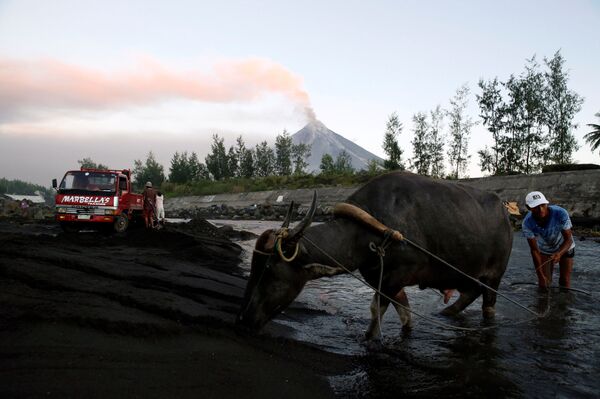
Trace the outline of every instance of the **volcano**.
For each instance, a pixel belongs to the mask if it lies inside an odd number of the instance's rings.
[[[322,156],[327,153],[331,155],[334,160],[343,149],[350,155],[352,165],[355,170],[367,169],[369,160],[375,159],[379,162],[384,162],[381,158],[375,155],[337,133],[326,127],[322,122],[316,120],[310,122],[305,126],[291,136],[294,144],[307,144],[311,146],[311,155],[307,161],[309,164],[306,171],[319,173]]]

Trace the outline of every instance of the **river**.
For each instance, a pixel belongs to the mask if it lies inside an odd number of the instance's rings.
[[[550,290],[550,294],[538,292],[537,287],[520,283],[534,283],[536,279],[526,240],[516,233],[508,267],[499,291],[530,309],[540,313],[548,311],[545,317],[539,318],[499,296],[494,320],[485,322],[481,316],[481,297],[457,317],[450,318],[439,315],[444,306],[441,296],[435,291],[408,287],[407,292],[413,310],[443,323],[470,328],[475,331],[459,331],[439,326],[413,315],[414,327],[410,332],[402,332],[396,312],[390,307],[383,320],[383,346],[375,348],[362,344],[362,337],[369,324],[372,290],[348,274],[309,282],[295,302],[271,325],[282,325],[288,328],[267,328],[265,333],[285,336],[314,345],[331,352],[357,356],[359,360],[354,374],[332,377],[329,382],[341,397],[386,397],[391,396],[426,397],[437,395],[456,397],[564,397],[600,397],[600,244],[591,239],[580,241],[576,236],[576,253],[571,286],[587,292]],[[229,224],[235,228],[259,233],[268,228],[280,226],[277,222],[212,220],[216,225]],[[243,267],[248,272],[254,241],[240,242],[245,249]],[[557,285],[557,267],[552,285]]]

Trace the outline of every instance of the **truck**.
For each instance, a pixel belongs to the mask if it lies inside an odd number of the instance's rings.
[[[78,170],[71,170],[66,172],[58,186],[56,178],[52,182],[52,186],[56,189],[55,204],[56,210],[55,219],[65,231],[73,232],[85,228],[95,228],[122,232],[126,231],[131,221],[143,218],[143,196],[133,192],[130,169],[109,170],[82,168]]]

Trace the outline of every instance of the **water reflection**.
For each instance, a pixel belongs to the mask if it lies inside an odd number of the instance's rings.
[[[484,321],[481,316],[481,299],[477,300],[456,318],[444,318],[438,314],[444,306],[438,294],[409,286],[407,293],[413,309],[436,320],[456,326],[475,328],[498,326],[490,331],[460,332],[437,326],[414,316],[415,327],[409,332],[403,332],[395,312],[390,307],[383,320],[383,345],[374,350],[367,348],[361,340],[370,320],[369,306],[373,293],[348,275],[310,282],[297,300],[276,322],[287,327],[280,334],[319,346],[329,351],[360,356],[359,366],[353,374],[330,379],[340,397],[442,396],[447,397],[481,396],[491,397],[600,397],[600,295],[600,270],[598,264],[600,245],[592,241],[579,242],[572,277],[572,286],[592,294],[554,290],[549,293],[537,292],[536,281],[527,242],[516,236],[508,267],[500,291],[539,314],[549,310],[546,317],[538,319],[499,296],[496,319]],[[268,228],[280,226],[278,222],[251,222],[235,221],[235,227],[259,233]],[[254,241],[240,243],[248,250],[244,267],[248,267]],[[533,285],[510,285],[516,282],[532,282]]]

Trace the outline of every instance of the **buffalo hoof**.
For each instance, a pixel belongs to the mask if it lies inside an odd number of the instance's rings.
[[[484,319],[490,319],[494,317],[495,315],[495,308],[491,307],[486,307],[482,309]]]

